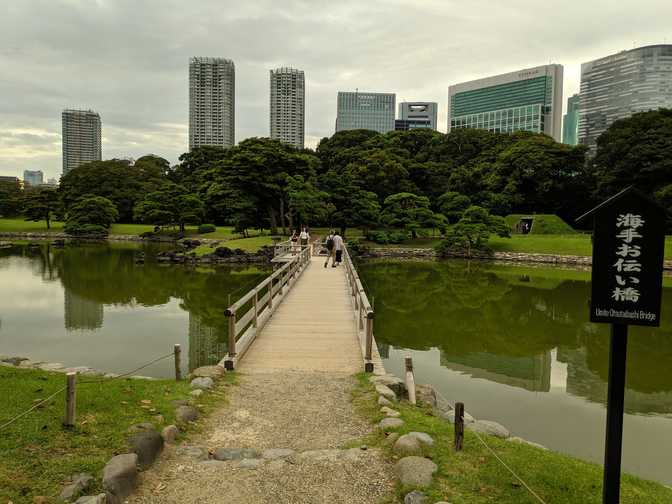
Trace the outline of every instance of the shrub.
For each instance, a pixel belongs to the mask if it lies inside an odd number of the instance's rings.
[[[65,233],[74,236],[98,237],[103,238],[108,235],[108,229],[102,225],[92,224],[83,224],[76,221],[67,221],[64,227]]]
[[[367,238],[368,240],[378,244],[389,244],[389,236],[387,232],[383,231],[376,230],[372,230],[367,233]]]
[[[212,224],[201,224],[198,228],[198,233],[201,234],[212,233],[216,231],[216,226]]]
[[[394,244],[399,244],[406,240],[408,237],[408,233],[404,231],[393,231],[388,233],[389,243]]]
[[[350,254],[354,256],[363,254],[367,252],[367,247],[361,243],[358,239],[352,239],[347,242],[347,247]]]

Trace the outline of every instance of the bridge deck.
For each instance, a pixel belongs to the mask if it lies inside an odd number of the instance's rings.
[[[278,308],[262,331],[257,337],[240,364],[240,370],[244,372],[263,372],[275,370],[286,370],[340,372],[351,374],[362,370],[362,356],[354,313],[344,266],[323,268],[324,258],[313,257],[309,266]]]

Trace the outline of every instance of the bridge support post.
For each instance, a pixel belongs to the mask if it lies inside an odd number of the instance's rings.
[[[373,372],[372,354],[373,334],[373,321],[374,313],[371,311],[367,313],[366,326],[365,356],[366,363],[365,366],[365,372]]]

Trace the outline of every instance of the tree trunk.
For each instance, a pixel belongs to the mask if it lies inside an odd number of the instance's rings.
[[[270,229],[271,235],[277,235],[277,220],[275,212],[271,205],[270,207],[269,205],[268,209],[270,224]]]
[[[346,237],[346,225],[341,225],[340,228],[341,232],[341,236],[344,241],[345,241]]]
[[[50,217],[48,212],[45,217],[47,230],[51,229],[50,228]]]
[[[280,211],[280,220],[282,228],[282,231],[283,235],[286,235],[285,221],[284,198],[280,198],[279,213]]]

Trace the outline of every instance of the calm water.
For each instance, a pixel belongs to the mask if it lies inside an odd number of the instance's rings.
[[[509,428],[514,434],[577,457],[602,463],[603,452],[608,365],[608,326],[588,323],[589,273],[552,268],[531,268],[459,261],[441,263],[417,262],[366,262],[358,266],[367,288],[375,298],[376,319],[375,334],[387,370],[402,377],[404,355],[413,355],[417,381],[434,385],[451,401],[463,401],[468,411],[478,418],[498,421]],[[663,299],[663,325],[659,329],[633,328],[629,339],[623,461],[624,471],[672,484],[672,291],[666,278]]]
[[[132,370],[157,357],[171,352],[175,343],[181,343],[183,371],[207,364],[216,363],[226,353],[227,323],[224,313],[230,294],[234,300],[267,275],[269,270],[258,267],[238,267],[196,268],[160,265],[154,259],[156,247],[110,244],[106,245],[69,246],[61,250],[44,245],[37,248],[23,246],[0,250],[0,354],[16,355],[73,366],[83,365],[106,371],[121,373]],[[158,377],[175,376],[172,359],[167,359],[137,373]],[[135,259],[143,251],[147,258],[146,264],[136,264]]]

